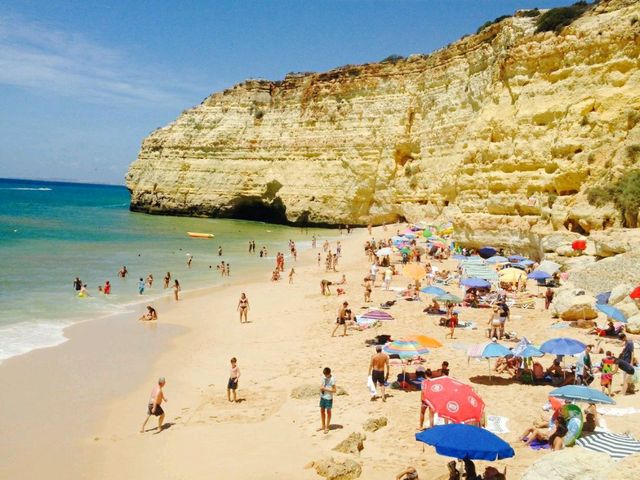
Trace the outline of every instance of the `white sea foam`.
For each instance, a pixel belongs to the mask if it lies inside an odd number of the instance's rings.
[[[52,191],[52,189],[50,188],[42,187],[38,188],[22,187],[2,187],[0,190],[8,190],[29,191]]]
[[[64,335],[63,330],[71,324],[60,321],[34,321],[32,322],[22,322],[6,325],[0,327],[0,362],[14,356],[20,355],[36,349],[51,347],[64,343],[67,339]]]

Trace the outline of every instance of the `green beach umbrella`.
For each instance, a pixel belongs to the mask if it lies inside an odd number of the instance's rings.
[[[461,303],[462,299],[452,294],[446,294],[435,297],[435,301],[442,302]]]

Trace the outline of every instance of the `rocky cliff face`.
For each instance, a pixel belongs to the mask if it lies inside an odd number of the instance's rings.
[[[251,80],[214,95],[146,138],[126,177],[133,210],[158,213],[249,218],[308,224],[360,224],[388,222],[403,217],[408,219],[444,217],[454,220],[460,239],[472,243],[531,245],[542,234],[567,228],[587,232],[620,225],[619,214],[611,207],[589,207],[585,195],[587,187],[613,180],[638,164],[640,157],[640,2],[628,0],[600,1],[599,5],[559,33],[535,33],[535,19],[516,15],[427,56],[415,55],[398,62],[343,67],[326,73],[292,74],[278,82]]]

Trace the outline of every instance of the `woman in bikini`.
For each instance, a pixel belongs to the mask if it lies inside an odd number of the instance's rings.
[[[247,296],[243,291],[239,300],[237,310],[239,311],[240,319],[240,323],[248,323],[247,315],[249,308],[249,302]]]
[[[174,297],[177,302],[179,299],[179,293],[181,289],[179,282],[177,279],[176,280],[175,278],[173,287]]]

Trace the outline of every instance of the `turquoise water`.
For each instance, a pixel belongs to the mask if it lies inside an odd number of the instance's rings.
[[[37,348],[55,345],[64,341],[63,329],[74,322],[130,310],[133,304],[172,293],[163,289],[163,277],[167,271],[180,281],[183,291],[221,284],[250,274],[268,277],[276,251],[287,252],[288,239],[295,240],[299,250],[310,247],[311,234],[322,238],[331,236],[331,230],[310,229],[308,233],[296,228],[246,221],[153,216],[128,212],[129,194],[125,187],[0,179],[0,324],[0,360]],[[78,298],[71,284],[77,275],[87,286],[91,298]],[[139,277],[145,278],[150,272],[154,278],[153,287],[140,296],[137,290]],[[257,251],[264,245],[269,253],[266,259],[248,253],[248,240],[255,240]],[[231,264],[231,278],[221,278],[215,267],[222,260]],[[215,233],[213,240],[190,239],[186,231]],[[107,280],[112,283],[112,294],[108,296],[98,294],[97,287]],[[124,280],[117,277],[118,271],[125,264],[130,274]],[[187,268],[187,253],[193,255],[192,269]],[[218,245],[223,247],[223,257],[218,256]]]

